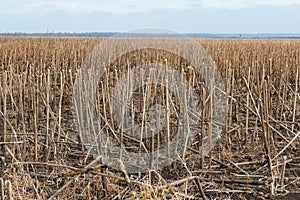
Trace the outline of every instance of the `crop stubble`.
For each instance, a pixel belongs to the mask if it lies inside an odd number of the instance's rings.
[[[1,194],[2,198],[27,199],[32,198],[87,199],[118,196],[141,198],[164,198],[221,197],[248,197],[255,198],[299,192],[300,184],[300,102],[300,40],[284,39],[277,40],[263,39],[196,39],[205,48],[215,62],[224,79],[227,113],[226,122],[219,141],[208,157],[200,158],[199,153],[202,127],[209,128],[211,111],[208,88],[194,74],[187,61],[171,53],[147,49],[131,52],[113,62],[107,72],[108,78],[99,83],[97,102],[106,123],[102,124],[107,132],[120,136],[121,132],[114,124],[109,98],[112,93],[110,88],[130,66],[153,62],[162,63],[167,59],[170,65],[175,66],[198,91],[199,103],[205,112],[202,112],[202,124],[195,125],[199,130],[199,134],[181,161],[177,161],[161,170],[147,173],[140,176],[132,175],[130,184],[124,180],[123,175],[118,170],[109,168],[78,175],[77,178],[60,176],[66,172],[76,170],[88,165],[93,159],[82,145],[75,128],[72,107],[72,95],[76,74],[88,53],[103,39],[99,38],[70,38],[0,37],[0,157],[0,180]],[[142,87],[136,92],[131,104],[137,122],[145,123],[150,114],[144,111],[156,102],[165,106],[171,102],[168,124],[157,137],[143,141],[146,148],[150,149],[166,143],[165,134],[175,132],[177,123],[176,114],[180,111],[176,98],[171,94],[166,96],[166,88],[152,85]],[[139,147],[139,141],[132,141],[124,136],[122,143],[136,143]],[[153,97],[145,100],[146,95]]]

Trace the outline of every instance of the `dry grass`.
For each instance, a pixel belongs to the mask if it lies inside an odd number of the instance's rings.
[[[262,198],[284,194],[300,192],[300,87],[300,40],[258,40],[226,39],[198,39],[199,43],[206,49],[216,63],[224,79],[228,110],[226,124],[219,141],[208,157],[201,159],[198,151],[201,139],[196,140],[186,154],[184,160],[175,162],[171,165],[159,171],[154,171],[144,174],[131,174],[129,182],[121,171],[108,167],[100,170],[71,176],[61,176],[67,172],[97,165],[82,145],[74,124],[72,109],[72,94],[76,75],[85,57],[103,39],[83,38],[50,38],[0,37],[0,44],[0,171],[0,199],[86,199],[115,198],[163,199],[226,198]],[[107,86],[116,84],[118,77],[128,69],[127,61],[130,57],[135,64],[144,62],[133,52],[115,61],[108,72],[108,78],[100,88],[98,92],[99,97],[98,106],[105,117],[105,121],[111,124],[108,131],[118,133],[118,129],[114,126],[109,99],[111,92]],[[166,58],[175,66],[181,66],[187,78],[200,91],[204,91],[205,87],[199,83],[198,79],[189,73],[188,62],[183,62],[175,55],[165,52],[158,57],[153,56],[153,50],[147,50],[140,52],[152,61],[161,62]],[[164,104],[168,96],[164,88],[152,86],[146,89],[141,87],[132,104],[136,108],[138,113],[145,113],[145,107],[153,104],[154,100],[149,98],[147,102],[143,101],[145,91],[149,92],[148,96],[160,95],[155,101]],[[170,118],[169,128],[160,133],[174,132],[176,125],[175,115],[178,109],[175,105],[169,114]],[[204,110],[203,119],[209,119],[209,105],[206,105],[203,97],[209,97],[209,94],[199,93],[199,98]],[[149,140],[144,142],[149,149],[153,148],[152,144],[161,140]],[[146,116],[135,118],[142,124]],[[176,99],[171,96],[171,100],[176,106]]]

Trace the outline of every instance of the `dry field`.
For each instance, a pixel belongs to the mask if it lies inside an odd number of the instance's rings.
[[[197,136],[183,158],[160,170],[137,174],[128,174],[122,169],[115,168],[92,157],[80,140],[74,121],[74,113],[72,109],[72,99],[75,77],[85,58],[92,49],[104,39],[97,38],[55,38],[21,37],[0,37],[0,194],[0,199],[244,199],[281,199],[291,193],[290,197],[299,198],[300,189],[300,40],[275,39],[196,39],[212,57],[223,77],[226,95],[226,122],[219,141],[209,155],[203,158],[199,157],[199,148],[202,138]],[[120,136],[120,131],[114,124],[109,99],[111,92],[108,87],[115,85],[120,75],[129,68],[128,60],[135,65],[143,62],[137,54],[143,55],[150,61],[162,62],[167,58],[200,92],[198,97],[203,109],[203,124],[199,124],[199,136],[202,126],[210,126],[209,114],[211,110],[209,103],[210,96],[199,79],[189,72],[189,63],[167,52],[162,52],[159,56],[155,50],[147,49],[140,52],[132,52],[112,62],[105,81],[101,82],[97,95],[101,97],[97,103],[104,117],[103,130]],[[155,101],[164,104],[169,97],[165,95],[167,91],[162,87],[150,86],[147,91],[142,87],[134,98],[133,104],[137,113],[142,113],[154,100],[144,101],[143,92],[150,91],[151,96],[159,95]],[[176,129],[176,112],[181,109],[176,106],[177,99],[171,95],[171,100],[175,105],[169,114],[170,118],[168,131],[172,134]],[[166,144],[162,141],[154,140],[143,141],[148,149],[152,149],[151,142]],[[146,119],[137,114],[136,120],[141,123]],[[167,130],[162,130],[162,136]],[[124,144],[129,141],[124,139]]]

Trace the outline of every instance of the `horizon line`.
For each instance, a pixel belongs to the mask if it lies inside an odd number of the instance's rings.
[[[209,37],[216,38],[300,38],[300,33],[271,33],[273,32],[267,33],[242,33],[244,32],[239,33],[235,32],[233,33],[229,33],[223,32],[225,33],[203,32],[194,32],[178,33],[174,32],[164,33],[147,32],[143,33],[135,32],[128,32],[108,31],[104,31],[74,32],[56,32],[52,31],[50,32],[0,32],[0,36],[53,36],[57,36],[64,37],[62,36],[77,37],[111,37],[120,34],[120,36],[161,36],[168,37],[177,36],[184,37],[207,38],[211,38]]]

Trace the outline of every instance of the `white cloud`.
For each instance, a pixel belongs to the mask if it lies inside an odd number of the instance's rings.
[[[296,4],[300,4],[300,0],[84,0],[86,1],[78,0],[29,0],[25,1],[19,0],[13,0],[9,1],[5,0],[0,0],[0,13],[20,14],[25,13],[50,13],[58,10],[73,13],[88,13],[96,11],[110,12],[116,15],[136,12],[137,13],[145,13],[160,9],[171,9],[180,11],[185,10],[196,10],[201,8],[230,9],[237,9],[250,7],[254,7],[260,5],[279,5],[277,6]]]
[[[245,8],[249,7],[253,7],[261,5],[266,5],[281,6],[288,5],[299,4],[300,6],[300,0],[284,0],[286,1],[278,0],[202,0],[201,2],[201,6],[204,8],[217,8],[236,9]]]
[[[80,0],[74,1],[47,1],[43,0],[41,1],[35,1],[31,3],[26,5],[26,10],[28,11],[51,12],[55,10],[64,10],[73,13],[83,13],[97,11],[111,12],[115,14],[121,14],[137,12],[137,13],[153,11],[159,9],[168,9],[181,10],[192,9],[196,3],[199,5],[199,0],[150,0],[152,1],[146,0],[104,0],[100,1],[94,0],[78,1]]]
[[[47,2],[39,1],[40,2],[35,2],[24,6],[25,10],[29,12],[35,12],[48,13],[59,10],[65,10],[74,12],[78,8],[79,8],[77,4],[73,2],[66,2],[68,1],[62,2],[50,2],[52,1]]]

